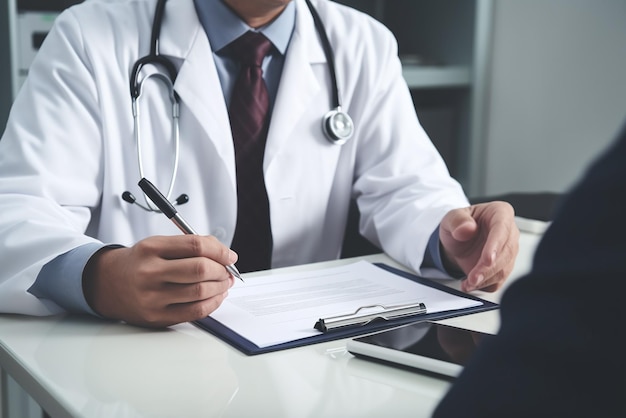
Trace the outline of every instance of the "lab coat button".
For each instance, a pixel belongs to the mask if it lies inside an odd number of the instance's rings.
[[[216,237],[219,241],[221,241],[225,238],[226,234],[226,232],[224,228],[218,227],[213,230],[212,235]]]

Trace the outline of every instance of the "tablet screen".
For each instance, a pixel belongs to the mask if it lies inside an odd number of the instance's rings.
[[[347,347],[350,352],[358,356],[365,357],[429,371],[450,376],[456,376],[474,352],[481,339],[487,334],[432,322],[419,322],[384,331],[355,339],[349,341]]]

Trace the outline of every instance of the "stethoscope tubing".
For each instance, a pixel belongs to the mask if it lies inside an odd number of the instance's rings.
[[[143,151],[141,128],[139,121],[140,116],[139,111],[139,100],[141,96],[143,84],[148,78],[154,78],[160,81],[168,88],[170,101],[172,106],[172,128],[174,140],[174,152],[172,173],[166,195],[167,199],[170,200],[172,195],[177,176],[180,158],[180,106],[179,99],[176,95],[173,85],[168,77],[160,73],[152,73],[144,78],[138,87],[138,96],[132,98],[132,105],[134,128],[134,135],[140,178],[145,178],[145,174],[142,149]],[[151,211],[160,211],[144,193],[144,198],[146,205]]]

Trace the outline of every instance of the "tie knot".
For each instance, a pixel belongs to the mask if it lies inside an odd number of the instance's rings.
[[[262,33],[258,32],[248,31],[230,44],[230,47],[234,57],[244,65],[248,65],[260,67],[264,58],[270,50],[272,45],[271,43]]]

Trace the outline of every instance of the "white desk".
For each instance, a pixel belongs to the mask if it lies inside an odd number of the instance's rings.
[[[40,318],[5,315],[0,317],[0,368],[7,372],[53,417],[200,417],[213,416],[236,417],[369,417],[429,416],[449,386],[447,381],[355,358],[345,350],[346,339],[255,356],[247,356],[192,324],[182,324],[166,330],[155,331],[85,317],[67,316]],[[445,322],[492,333],[497,331],[499,319],[497,310],[450,319]],[[518,259],[509,283],[528,270],[539,235],[522,234]],[[297,269],[309,269],[352,261],[340,260],[323,264],[293,267]],[[478,297],[498,301],[502,291],[491,294],[477,292]],[[365,257],[372,261],[381,261],[398,266],[383,255]]]

